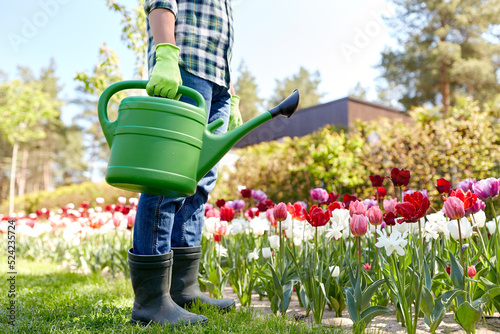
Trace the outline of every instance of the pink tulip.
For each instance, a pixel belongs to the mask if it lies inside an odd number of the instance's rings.
[[[274,209],[267,209],[266,212],[266,217],[267,219],[270,223],[272,227],[276,228],[277,226],[277,222],[274,216]]]
[[[274,207],[273,215],[277,222],[278,221],[282,221],[286,220],[287,216],[288,213],[286,204],[282,202],[279,203],[279,204]]]
[[[377,206],[373,206],[369,208],[367,212],[367,217],[369,221],[372,225],[376,225],[376,226],[381,224],[383,220],[383,214],[379,207]]]
[[[223,221],[219,221],[215,222],[214,228],[215,234],[220,235],[225,235],[227,231],[228,223],[227,221],[221,220]]]
[[[349,207],[349,212],[352,218],[353,215],[366,215],[367,209],[364,203],[359,201],[360,200],[355,200],[357,201],[352,202]]]
[[[459,198],[455,197],[450,197],[444,202],[443,209],[444,213],[452,220],[457,220],[465,216],[464,202],[462,202]]]
[[[368,226],[368,221],[365,215],[354,214],[351,218],[350,221],[350,226],[352,235],[356,237],[360,237],[366,234]]]
[[[474,277],[477,273],[477,271],[474,265],[470,266],[468,266],[468,276],[470,277]]]
[[[395,207],[397,203],[398,203],[397,198],[394,198],[389,200],[385,199],[383,201],[383,205],[385,212],[389,212],[396,213],[396,209]]]

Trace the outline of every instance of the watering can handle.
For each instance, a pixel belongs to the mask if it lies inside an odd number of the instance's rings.
[[[98,117],[108,145],[111,148],[112,143],[117,124],[117,121],[111,122],[109,120],[107,110],[107,105],[111,97],[118,92],[127,89],[145,89],[148,82],[147,80],[129,80],[115,83],[108,87],[100,96],[98,104]],[[184,86],[178,86],[178,93],[192,98],[196,103],[198,107],[206,111],[206,104],[202,95],[197,91],[191,88]]]

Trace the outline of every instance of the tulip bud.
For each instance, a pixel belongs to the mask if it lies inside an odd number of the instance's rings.
[[[274,207],[274,212],[273,210],[274,217],[276,220],[277,221],[284,221],[287,217],[288,211],[285,203],[282,202],[280,203]]]
[[[356,237],[360,237],[366,234],[367,230],[368,224],[367,218],[363,215],[354,214],[351,218],[350,222],[350,226],[352,235]]]
[[[267,259],[268,257],[269,259],[272,255],[271,248],[269,247],[264,247],[266,248],[262,248],[262,256]]]
[[[465,216],[465,213],[464,204],[459,198],[455,197],[449,197],[445,202],[443,206],[443,210],[450,220],[457,220]]]
[[[474,277],[477,273],[477,271],[474,265],[470,266],[468,266],[468,276],[470,277]]]
[[[367,211],[366,207],[364,203],[359,201],[360,200],[355,200],[357,201],[352,202],[349,207],[349,211],[351,216],[356,215],[365,215]]]
[[[271,236],[269,238],[270,247],[274,249],[278,249],[279,247],[279,236],[275,235]]]
[[[381,224],[383,220],[383,214],[379,207],[377,206],[372,206],[367,212],[367,217],[369,221],[371,224],[376,226]]]

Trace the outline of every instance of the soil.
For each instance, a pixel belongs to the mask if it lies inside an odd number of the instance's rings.
[[[392,333],[403,334],[407,332],[396,319],[394,308],[392,307],[394,313],[374,318],[367,328],[366,333]],[[327,307],[324,313],[323,324],[336,327],[340,326],[347,331],[352,328],[352,322],[349,317],[347,309],[343,311],[343,318],[336,317],[335,312],[329,311]],[[476,334],[481,334],[500,333],[500,314],[496,313],[492,316],[486,316],[476,328]],[[450,333],[457,334],[466,333],[454,320],[453,312],[448,312],[435,333]],[[299,321],[311,321],[311,315],[307,316],[305,310],[300,306],[296,296],[293,295],[287,314],[292,319]],[[258,294],[253,294],[251,306],[256,314],[263,316],[271,315],[270,302],[264,297],[261,301]],[[236,307],[240,308],[241,306],[236,295],[233,291],[232,287],[228,286],[224,291],[225,297],[236,299]],[[429,328],[424,322],[423,318],[419,318],[418,324],[417,333],[430,333]]]

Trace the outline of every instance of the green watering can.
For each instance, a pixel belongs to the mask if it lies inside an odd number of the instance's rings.
[[[258,116],[225,134],[212,134],[215,130],[223,124],[223,120],[219,119],[206,126],[207,113],[205,100],[199,92],[181,85],[178,92],[191,98],[196,102],[196,106],[180,101],[159,97],[139,96],[127,97],[120,103],[117,121],[110,122],[107,113],[107,104],[113,94],[126,89],[144,89],[149,81],[122,81],[109,86],[101,95],[98,104],[98,114],[100,123],[111,152],[105,178],[108,184],[118,188],[143,193],[174,197],[183,197],[193,195],[199,180],[244,136],[253,129],[279,115],[289,117],[296,111],[299,100],[299,95],[297,90],[276,107]]]

